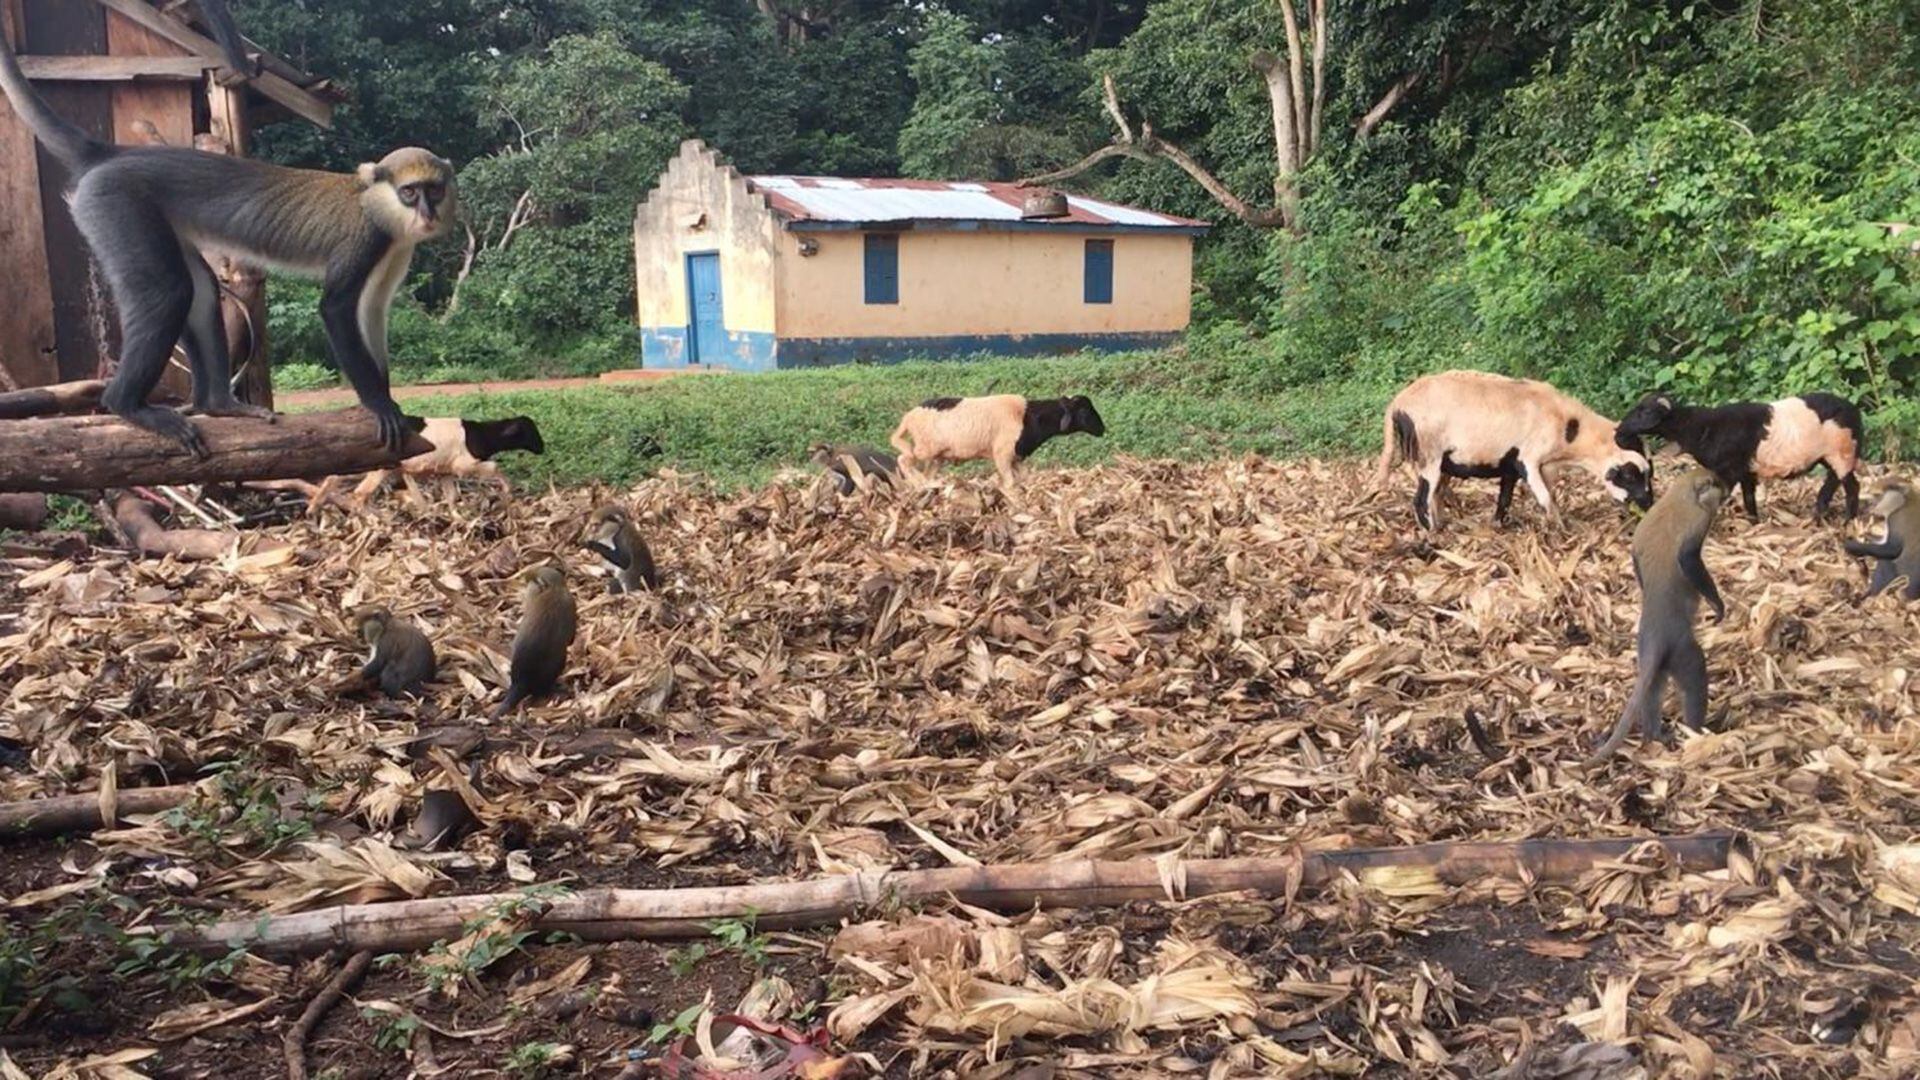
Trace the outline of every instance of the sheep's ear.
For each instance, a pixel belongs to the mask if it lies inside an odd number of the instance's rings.
[[[1064,434],[1071,433],[1077,410],[1073,406],[1069,405],[1061,410],[1060,432]]]
[[[1657,406],[1664,410],[1670,410],[1672,407],[1671,399],[1663,394],[1655,399]]]

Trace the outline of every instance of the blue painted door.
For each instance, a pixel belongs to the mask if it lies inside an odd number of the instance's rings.
[[[725,357],[726,337],[723,314],[718,252],[691,253],[686,256],[688,282],[690,363],[722,365]]]

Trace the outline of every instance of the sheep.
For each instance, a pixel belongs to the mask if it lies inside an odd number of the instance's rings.
[[[1376,486],[1385,484],[1398,457],[1418,478],[1413,507],[1422,528],[1438,528],[1437,500],[1448,478],[1498,478],[1501,485],[1494,519],[1504,522],[1516,483],[1524,480],[1551,521],[1558,517],[1545,472],[1551,466],[1572,465],[1599,477],[1615,501],[1630,501],[1643,510],[1652,504],[1651,467],[1640,448],[1616,446],[1615,424],[1545,383],[1467,370],[1456,370],[1420,377],[1399,392],[1386,409]]]
[[[490,458],[507,450],[522,450],[536,454],[544,453],[544,442],[533,419],[523,416],[491,421],[469,421],[456,417],[426,418],[421,435],[434,449],[402,460],[399,471],[410,477],[442,476],[489,478],[505,492],[512,487]],[[361,510],[391,475],[391,470],[378,470],[366,474],[346,502],[353,510]],[[308,495],[308,513],[316,511],[320,506],[339,499],[332,491],[338,476],[328,476],[318,486],[298,481],[298,489]]]
[[[913,472],[945,462],[992,459],[1003,486],[1012,487],[1015,467],[1053,436],[1081,432],[1102,437],[1106,426],[1087,396],[1031,400],[1014,394],[973,398],[933,398],[906,412],[889,440],[900,455],[900,467]]]
[[[1692,407],[1679,404],[1668,394],[1650,393],[1622,418],[1615,437],[1624,440],[1654,435],[1676,444],[1730,488],[1738,484],[1749,521],[1759,521],[1756,493],[1757,482],[1801,475],[1822,464],[1828,473],[1815,502],[1815,522],[1825,521],[1834,490],[1844,486],[1848,520],[1858,515],[1858,459],[1865,438],[1861,411],[1856,404],[1832,393],[1812,393],[1766,403],[1744,402],[1714,407]]]

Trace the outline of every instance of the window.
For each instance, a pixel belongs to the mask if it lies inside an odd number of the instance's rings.
[[[864,264],[865,304],[898,304],[898,234],[886,233],[870,233],[865,235]]]
[[[1089,239],[1085,245],[1084,278],[1084,302],[1090,304],[1111,304],[1113,299],[1113,265],[1114,243],[1111,239]]]

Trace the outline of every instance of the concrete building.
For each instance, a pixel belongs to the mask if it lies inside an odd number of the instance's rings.
[[[1176,339],[1189,323],[1192,241],[1208,228],[1204,223],[1074,196],[1046,208],[1028,206],[1035,193],[1012,184],[742,175],[695,139],[684,144],[636,215],[635,250],[643,367],[666,368],[700,365],[747,371],[982,352],[1020,354],[1157,347]]]

